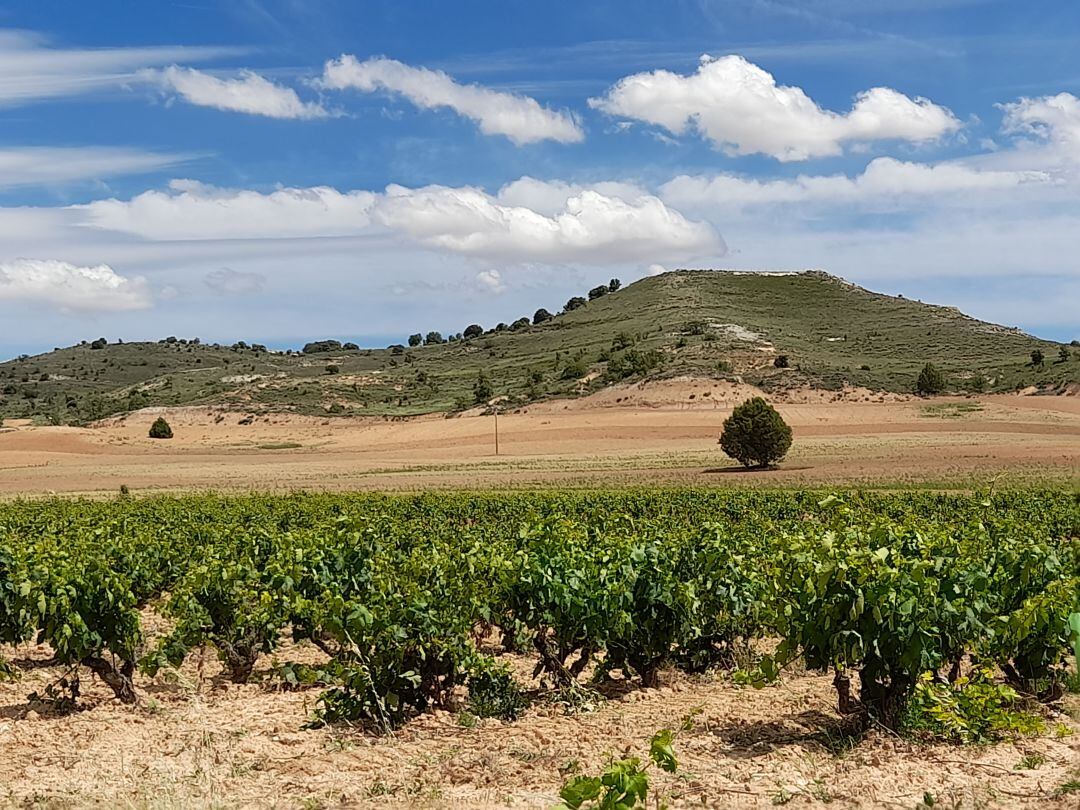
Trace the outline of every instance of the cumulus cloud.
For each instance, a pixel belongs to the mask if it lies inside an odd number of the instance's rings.
[[[462,85],[444,72],[415,67],[388,58],[373,58],[361,62],[351,55],[344,55],[338,59],[327,62],[319,86],[328,89],[340,90],[351,89],[369,93],[381,90],[399,94],[418,107],[424,109],[447,108],[477,123],[484,134],[505,136],[518,146],[550,139],[564,144],[582,141],[585,133],[569,113],[546,108],[530,97],[497,91],[476,84]]]
[[[205,274],[203,280],[207,287],[221,295],[238,296],[256,295],[262,293],[266,284],[266,278],[263,274],[256,272],[240,272],[225,267]]]
[[[172,166],[189,159],[187,155],[158,153],[117,147],[16,147],[0,149],[0,189],[34,185],[52,185],[100,179],[110,177],[155,171]]]
[[[10,301],[52,305],[66,311],[81,312],[115,312],[148,308],[152,302],[146,281],[141,277],[129,278],[119,275],[109,265],[79,266],[58,260],[17,259],[0,263],[0,301]]]
[[[494,269],[490,269],[479,272],[474,278],[478,286],[482,289],[489,292],[498,294],[503,292],[507,289],[499,271]]]
[[[579,262],[601,264],[656,258],[667,260],[724,254],[724,242],[710,225],[690,220],[658,199],[629,184],[600,184],[592,188],[530,180],[505,187],[497,197],[474,187],[427,186],[415,190],[392,184],[381,194],[365,191],[341,192],[331,188],[283,189],[267,194],[245,190],[222,189],[190,181],[174,181],[168,191],[148,191],[128,201],[109,199],[72,207],[82,224],[96,229],[134,234],[150,240],[258,239],[351,236],[389,232],[434,250],[486,259],[511,261]],[[507,201],[513,198],[533,201],[541,210]]]
[[[201,71],[172,65],[162,70],[147,70],[140,73],[141,78],[158,86],[164,91],[174,93],[193,105],[280,119],[312,119],[329,117],[333,114],[317,102],[303,102],[292,88],[276,84],[250,70],[242,70],[238,79],[223,79]]]
[[[370,225],[369,214],[377,196],[367,191],[340,192],[330,187],[283,188],[267,194],[248,190],[223,189],[188,180],[171,182],[169,191],[148,191],[130,200],[107,199],[73,207],[82,217],[83,224],[99,229],[129,233],[156,240],[235,239],[263,239],[357,235]]]
[[[925,197],[1012,190],[1024,186],[1054,185],[1055,180],[1048,172],[1034,170],[1016,171],[981,170],[958,163],[926,164],[902,161],[891,158],[877,158],[869,163],[862,173],[853,177],[841,174],[827,175],[802,175],[793,179],[759,180],[732,174],[705,176],[679,176],[661,186],[661,197],[671,205],[693,209],[709,206],[742,206],[800,203],[844,204],[871,201],[890,201],[898,198]]]
[[[686,76],[663,70],[635,74],[622,78],[602,97],[590,99],[590,106],[613,115],[658,125],[678,136],[695,129],[725,152],[738,155],[763,153],[785,162],[841,154],[845,143],[896,139],[918,143],[932,141],[959,129],[961,124],[949,110],[920,97],[913,99],[891,88],[877,87],[859,93],[851,110],[844,114],[821,109],[801,88],[779,85],[771,74],[736,54],[719,58],[703,56],[697,72]]]
[[[513,261],[574,262],[605,264],[653,257],[671,259],[723,254],[724,242],[710,225],[689,220],[664,204],[659,198],[647,195],[629,201],[587,190],[569,198],[560,212],[548,216],[526,207],[506,205],[479,189],[430,186],[414,190],[391,185],[376,210],[376,217],[390,228],[432,248],[482,258]]]

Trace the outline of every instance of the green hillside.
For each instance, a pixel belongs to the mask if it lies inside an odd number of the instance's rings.
[[[1049,390],[1080,379],[1080,348],[1061,345],[963,315],[957,310],[874,293],[823,273],[765,274],[704,271],[676,271],[636,282],[541,324],[491,330],[470,339],[428,346],[281,353],[241,344],[226,346],[188,342],[84,344],[0,364],[0,415],[63,423],[78,423],[147,406],[221,403],[244,411],[287,410],[303,413],[402,415],[457,409],[505,395],[512,404],[559,396],[576,396],[624,380],[690,375],[738,379],[774,392],[805,386],[834,389],[847,385],[910,393],[922,366],[931,361],[944,372],[949,391],[1008,391],[1032,385]],[[1041,366],[1031,363],[1035,349],[1046,356]],[[787,357],[787,368],[776,367],[779,355]]]

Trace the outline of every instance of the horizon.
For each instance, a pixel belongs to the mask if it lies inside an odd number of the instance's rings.
[[[289,348],[326,337],[366,344],[403,342],[415,330],[459,331],[468,323],[490,324],[560,302],[614,276],[626,283],[687,264],[761,273],[769,268],[816,267],[876,292],[957,308],[966,315],[1065,344],[1080,337],[1080,128],[1080,7],[1043,1],[1019,10],[997,0],[952,0],[867,7],[844,0],[684,2],[660,9],[644,2],[432,8],[425,3],[262,0],[132,8],[115,0],[88,7],[68,1],[0,13],[0,243],[0,358],[37,353],[101,336],[137,342],[176,334]]]

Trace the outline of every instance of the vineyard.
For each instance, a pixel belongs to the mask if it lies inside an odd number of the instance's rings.
[[[756,686],[777,679],[792,662],[834,673],[838,710],[898,729],[913,699],[926,700],[935,686],[999,678],[1018,696],[1053,702],[1069,684],[1080,608],[1080,498],[1069,493],[1021,492],[977,496],[806,492],[733,493],[670,491],[431,496],[305,495],[18,502],[0,506],[0,643],[45,645],[62,675],[38,698],[60,711],[79,706],[80,679],[94,673],[126,704],[140,700],[140,684],[177,668],[197,649],[213,649],[231,681],[245,683],[260,663],[272,660],[281,688],[320,690],[312,724],[351,723],[384,733],[428,710],[464,700],[476,715],[514,716],[529,699],[499,660],[502,653],[530,650],[549,689],[571,694],[614,678],[648,689],[668,667],[694,672],[726,667]],[[277,652],[285,641],[319,651],[318,664],[282,660]],[[767,655],[754,653],[759,639],[778,640]],[[982,730],[952,729],[941,717],[944,731],[978,738]]]

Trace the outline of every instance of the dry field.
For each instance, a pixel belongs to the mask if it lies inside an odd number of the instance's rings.
[[[611,757],[646,754],[650,735],[693,716],[693,725],[676,739],[679,775],[656,774],[653,789],[673,807],[751,808],[777,805],[920,809],[927,797],[946,808],[1079,807],[1080,794],[1061,791],[1080,778],[1080,699],[1074,696],[1048,717],[1046,734],[988,746],[923,745],[876,730],[856,742],[836,713],[831,678],[794,673],[778,686],[757,690],[722,679],[667,673],[656,690],[613,690],[593,711],[567,716],[565,706],[539,699],[518,721],[468,720],[448,710],[421,716],[387,739],[348,729],[304,729],[318,691],[281,692],[269,681],[239,686],[221,680],[213,654],[184,668],[178,678],[142,681],[142,704],[122,707],[101,684],[85,682],[85,710],[64,718],[38,714],[25,696],[60,675],[24,650],[6,650],[25,672],[17,683],[0,684],[0,802],[19,807],[119,807],[142,808],[233,807],[288,808],[374,807],[553,808],[564,779],[576,772],[598,773]],[[519,657],[512,662],[520,680],[528,686],[533,661]],[[286,647],[281,657],[309,658],[313,651]],[[257,675],[269,675],[269,660]]]
[[[499,454],[495,455],[493,417],[468,414],[453,418],[430,416],[401,421],[258,414],[246,425],[245,414],[205,408],[174,409],[165,413],[177,436],[169,441],[151,441],[146,432],[159,411],[145,411],[91,428],[33,427],[10,423],[0,434],[0,494],[116,492],[124,483],[134,491],[352,489],[409,490],[448,488],[662,484],[709,485],[924,484],[946,486],[987,480],[1000,474],[1013,483],[1033,481],[1080,482],[1080,397],[1002,395],[926,400],[852,392],[837,395],[813,391],[776,403],[795,431],[795,446],[780,470],[742,474],[716,445],[721,423],[734,404],[754,392],[741,386],[690,380],[613,389],[582,400],[541,404],[498,416]]]

